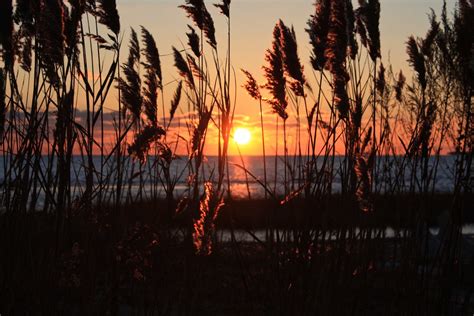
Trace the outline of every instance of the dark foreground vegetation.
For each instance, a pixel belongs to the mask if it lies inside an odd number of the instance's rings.
[[[376,0],[360,0],[356,9],[350,0],[317,0],[306,30],[312,50],[310,64],[304,68],[298,55],[296,32],[280,20],[274,27],[271,47],[265,52],[264,83],[260,85],[250,72],[243,70],[244,88],[259,107],[264,176],[255,175],[241,163],[247,184],[256,182],[263,190],[261,200],[233,200],[228,154],[234,128],[236,75],[231,61],[231,0],[223,0],[214,6],[225,24],[226,44],[217,43],[213,17],[203,0],[186,0],[181,7],[192,21],[184,47],[171,49],[179,80],[169,83],[163,79],[160,55],[153,35],[144,27],[131,29],[127,55],[121,50],[123,34],[115,0],[1,0],[0,5],[0,134],[2,161],[0,188],[0,314],[86,314],[191,315],[200,314],[329,315],[334,314],[451,315],[473,314],[474,265],[472,239],[462,235],[462,225],[472,220],[473,188],[474,1],[459,0],[453,12],[430,13],[428,34],[420,38],[410,37],[407,42],[407,57],[413,72],[410,77],[383,65],[379,27],[380,3]],[[436,191],[442,156],[449,152],[453,159],[446,172],[451,185],[445,194]],[[217,149],[217,163],[210,167],[206,147],[213,139]],[[277,131],[276,143],[268,145],[268,117]],[[438,235],[431,234],[429,226],[440,226]],[[185,183],[186,191],[178,194],[177,185]],[[337,179],[341,190],[332,190]]]
[[[2,250],[2,285],[1,307],[10,313],[50,314],[121,314],[174,315],[203,314],[212,315],[321,314],[381,314],[394,315],[418,313],[424,315],[467,315],[473,312],[474,266],[474,243],[470,243],[455,230],[445,213],[450,206],[452,195],[433,195],[428,207],[431,211],[424,220],[425,225],[441,226],[438,235],[432,235],[426,227],[417,226],[420,196],[374,199],[383,211],[367,215],[353,211],[355,201],[349,203],[336,195],[322,205],[313,201],[296,201],[283,206],[267,200],[250,200],[227,201],[214,223],[219,230],[208,236],[213,251],[208,255],[196,255],[195,248],[189,246],[195,237],[188,229],[190,215],[185,212],[168,214],[167,210],[176,210],[178,205],[163,200],[126,205],[120,208],[113,206],[94,209],[88,214],[72,214],[58,235],[56,216],[44,213],[4,214],[0,217],[0,246]],[[389,225],[395,233],[388,237],[386,229]],[[465,202],[468,210],[473,200]]]
[[[54,226],[55,216],[39,213],[1,216],[2,269],[2,283],[13,285],[2,289],[1,307],[11,313],[52,314],[105,314],[109,313],[173,315],[206,314],[210,315],[269,314],[387,314],[458,315],[472,313],[473,266],[474,258],[463,246],[458,234],[450,230],[452,225],[446,222],[437,237],[417,228],[410,207],[416,204],[415,199],[405,199],[383,216],[372,214],[365,218],[343,205],[338,197],[327,203],[331,211],[313,207],[301,213],[298,204],[282,209],[265,201],[234,201],[222,209],[215,225],[224,229],[225,240],[219,230],[213,237],[213,254],[201,256],[195,254],[187,227],[186,214],[176,214],[170,222],[166,214],[157,213],[155,203],[142,203],[131,207],[94,209],[88,216],[81,214],[70,218],[60,239]],[[442,212],[452,196],[434,196],[433,202],[441,206],[432,213]],[[385,226],[391,226],[398,234],[387,238]],[[165,205],[167,201],[157,201],[157,205]],[[439,221],[436,217],[432,222],[438,226]],[[242,233],[250,237],[242,240]],[[404,218],[394,218],[394,213]],[[319,214],[317,219],[310,215]]]

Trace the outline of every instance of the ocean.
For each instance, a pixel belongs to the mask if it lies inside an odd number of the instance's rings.
[[[228,169],[231,195],[237,199],[256,199],[264,197],[266,191],[263,185],[265,176],[263,156],[230,156]],[[162,169],[157,166],[157,161],[151,157],[145,164],[141,165],[128,157],[125,162],[125,167],[121,173],[124,181],[122,189],[123,198],[138,196],[144,199],[150,198],[165,197]],[[402,157],[379,157],[376,162],[377,169],[375,186],[378,192],[389,190],[394,187],[394,180],[398,179],[399,189],[403,190],[408,188],[410,181],[410,171],[413,167],[408,164],[401,165]],[[432,173],[432,189],[439,193],[452,192],[454,185],[455,156],[440,156],[436,169],[436,160],[432,158],[429,165],[436,171]],[[102,195],[113,199],[115,192],[115,181],[117,174],[116,170],[115,159],[111,159],[101,168],[103,160],[100,156],[94,156],[93,161],[95,171],[94,181],[96,194],[102,188]],[[193,172],[189,170],[190,163],[187,157],[177,157],[170,165],[170,177],[174,184],[173,197],[178,199],[188,194],[190,189],[189,175]],[[266,156],[267,193],[269,191],[282,197],[285,193],[285,178],[284,157]],[[80,198],[85,191],[87,162],[79,156],[74,156],[71,166],[71,199]],[[288,160],[286,193],[297,190],[303,186],[302,173],[304,168],[292,167],[298,165],[292,156]],[[341,192],[341,172],[344,159],[343,155],[334,157],[333,172],[326,172],[327,180],[331,183],[330,192],[335,193]],[[200,181],[217,181],[218,157],[211,156],[205,158],[200,176]],[[12,181],[16,176],[15,170],[9,170],[10,163],[4,158],[0,158],[0,176],[1,192],[5,193],[5,175]],[[38,194],[38,207],[43,206],[45,194],[42,186],[45,181],[39,177],[37,186]],[[47,156],[40,158],[40,174],[44,175],[49,164]],[[327,170],[331,170],[330,161],[325,163],[322,157],[316,163],[318,171],[325,166]],[[56,173],[56,163],[53,163],[52,174]],[[223,187],[227,190],[227,177]],[[32,166],[29,173],[34,174],[34,170]],[[418,175],[422,171],[417,169]],[[404,181],[399,181],[402,176]]]

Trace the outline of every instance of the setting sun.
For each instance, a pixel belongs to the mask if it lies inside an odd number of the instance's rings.
[[[233,138],[238,145],[245,145],[249,143],[251,139],[251,134],[249,130],[245,128],[237,128],[235,131],[234,136]]]

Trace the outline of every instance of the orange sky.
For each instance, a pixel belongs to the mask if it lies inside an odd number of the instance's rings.
[[[304,30],[309,15],[313,13],[313,0],[233,0],[231,9],[232,21],[232,64],[236,71],[237,87],[236,119],[233,124],[237,127],[248,127],[253,136],[253,142],[240,148],[243,154],[260,154],[260,132],[258,103],[247,96],[244,89],[240,88],[244,81],[240,68],[246,69],[253,73],[259,82],[263,83],[261,67],[264,63],[264,52],[271,44],[273,26],[280,17],[287,25],[294,25],[298,39],[300,58],[309,71],[309,50],[308,37]],[[125,32],[122,56],[127,56],[129,27],[133,27],[138,30],[140,25],[145,26],[155,37],[162,59],[163,75],[165,83],[172,82],[165,90],[165,104],[169,104],[169,100],[172,96],[178,75],[173,65],[171,46],[183,47],[187,40],[186,36],[187,24],[193,24],[177,6],[185,2],[180,0],[118,0],[118,7],[121,18],[122,32]],[[406,60],[405,43],[409,35],[423,36],[429,24],[427,17],[430,7],[439,13],[442,5],[442,0],[381,0],[381,24],[382,58],[385,64],[392,63],[395,73],[401,68],[405,74],[410,74]],[[215,21],[217,40],[221,44],[220,51],[225,54],[225,20],[211,4],[216,1],[205,1]],[[276,135],[274,128],[274,115],[268,112],[265,129],[268,152],[275,151],[274,140],[282,137]],[[117,108],[117,96],[113,91],[109,96],[107,106],[110,111]],[[208,154],[215,154],[215,147],[210,138],[208,142]],[[449,11],[453,11],[454,1],[450,0],[448,4]],[[290,144],[294,139],[294,133],[288,137]],[[230,153],[237,154],[235,146]],[[185,113],[184,105],[179,112]],[[181,128],[181,133],[186,132],[185,128]],[[353,1],[356,8],[358,1]],[[312,77],[309,72],[306,77]]]

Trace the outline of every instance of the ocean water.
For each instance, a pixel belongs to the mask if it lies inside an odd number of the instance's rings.
[[[264,165],[262,156],[230,156],[228,169],[231,195],[235,198],[260,198],[265,195],[264,182]],[[165,197],[165,191],[162,182],[163,178],[162,169],[156,165],[155,159],[151,158],[142,166],[130,159],[126,160],[122,175],[124,182],[122,190],[124,198],[140,196],[142,198]],[[376,186],[379,191],[389,190],[395,178],[400,179],[401,171],[406,172],[401,186],[409,186],[411,165],[400,165],[402,157],[396,158],[378,157],[376,164],[378,168]],[[101,167],[104,160],[100,157],[93,157],[95,171],[94,184],[97,193],[102,183],[102,195],[112,199],[115,192],[115,179],[117,175],[114,158]],[[436,173],[433,173],[433,187],[436,192],[449,192],[453,190],[454,180],[455,156],[441,156],[437,165]],[[180,157],[171,162],[170,175],[175,183],[173,194],[177,199],[189,194],[189,175],[193,173],[187,157]],[[283,157],[267,156],[266,163],[267,189],[278,195],[284,195],[285,170]],[[72,198],[79,198],[84,192],[86,181],[86,169],[87,163],[79,156],[74,156],[71,168],[71,184]],[[298,190],[303,184],[301,176],[304,167],[298,168],[298,162],[292,156],[288,160],[287,177],[287,186],[289,191]],[[203,163],[203,168],[200,174],[200,181],[208,180],[215,181],[217,177],[218,161],[217,157],[207,157]],[[336,155],[331,180],[331,192],[336,193],[341,191],[341,177],[340,172],[344,157]],[[15,171],[9,170],[10,162],[0,157],[0,194],[4,193],[5,175],[14,180],[16,176]],[[47,157],[42,157],[40,161],[41,173],[45,173],[49,162]],[[44,193],[39,184],[39,193],[38,208],[44,203]],[[316,164],[319,171],[330,162],[325,162],[321,157]],[[435,166],[437,160],[431,159],[430,165]],[[53,162],[52,174],[57,173]],[[35,172],[31,166],[30,173]],[[227,178],[224,186],[227,188]]]

